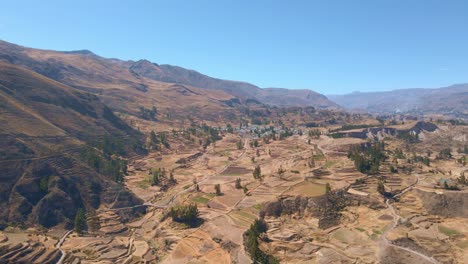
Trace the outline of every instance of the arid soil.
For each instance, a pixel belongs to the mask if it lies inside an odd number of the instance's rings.
[[[309,140],[307,135],[294,135],[281,140],[259,143],[258,147],[251,147],[252,136],[226,133],[222,139],[211,145],[205,151],[196,146],[138,157],[129,163],[125,186],[145,203],[137,208],[110,209],[102,207],[97,212],[100,226],[81,236],[62,227],[57,227],[45,233],[36,227],[25,231],[17,227],[9,227],[0,234],[0,258],[17,263],[56,263],[62,257],[65,263],[252,263],[244,247],[243,234],[258,217],[273,203],[281,203],[284,212],[279,215],[265,214],[268,230],[260,243],[261,250],[273,255],[283,263],[468,263],[468,258],[467,189],[455,191],[438,188],[436,183],[441,179],[458,177],[466,168],[452,160],[434,160],[430,166],[416,164],[411,172],[405,172],[400,168],[410,165],[405,159],[387,159],[380,168],[379,177],[385,178],[385,190],[397,195],[392,199],[386,199],[377,191],[378,177],[358,172],[346,154],[350,146],[367,141],[359,138],[333,138],[323,135],[318,139]],[[192,228],[175,222],[165,216],[171,206],[195,203],[200,211],[200,222]],[[163,168],[168,172],[172,172],[177,183],[166,190],[150,184],[149,172],[153,168]],[[332,193],[339,192],[344,200],[344,207],[330,216],[320,211],[328,196],[326,189],[328,183]],[[431,147],[437,152],[437,141],[444,128],[432,132],[424,132],[425,142],[413,148],[417,154]],[[147,212],[137,220],[124,221],[122,215],[129,214],[142,206]],[[388,141],[388,149],[404,148],[404,143],[395,139]],[[260,166],[262,179],[254,179],[252,172],[255,166]],[[399,168],[397,173],[388,171],[391,163]],[[235,182],[238,178],[245,189],[236,189]],[[215,193],[215,184],[221,185],[221,196]],[[200,187],[198,192],[195,187],[195,182]],[[296,206],[299,198],[302,206]],[[239,150],[239,140],[243,146]]]

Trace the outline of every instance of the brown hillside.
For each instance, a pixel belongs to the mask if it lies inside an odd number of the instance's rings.
[[[71,223],[78,208],[84,208],[89,212],[103,204],[115,207],[119,202],[116,198],[116,193],[127,197],[125,203],[132,204],[140,201],[106,176],[97,173],[80,160],[80,152],[85,141],[94,141],[106,135],[123,139],[140,137],[139,133],[132,129],[110,111],[95,95],[81,92],[23,68],[5,63],[0,63],[0,118],[2,125],[0,129],[0,167],[2,171],[0,191],[0,223],[17,222],[32,222],[50,226],[63,222]]]

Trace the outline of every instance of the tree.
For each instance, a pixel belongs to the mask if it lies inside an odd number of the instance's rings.
[[[233,133],[233,128],[231,124],[227,124],[226,129],[228,133]]]
[[[43,193],[47,193],[48,191],[48,187],[49,177],[42,177],[40,181],[40,189]]]
[[[377,186],[377,190],[380,194],[385,195],[386,193],[384,183],[382,180],[379,180]]]
[[[235,188],[238,189],[242,189],[241,180],[240,178],[237,178],[235,182]]]
[[[75,216],[75,222],[74,220],[75,228],[75,232],[76,232],[81,235],[86,227],[86,219],[84,210],[81,208],[79,208]]]
[[[159,184],[161,181],[160,176],[161,178],[161,171],[160,169],[156,170],[154,167],[152,170],[151,180],[151,184],[152,186],[159,185]]]
[[[440,151],[438,156],[436,157],[439,159],[448,159],[452,158],[451,149],[449,148],[445,148]]]
[[[173,173],[171,171],[170,173],[170,179],[169,179],[172,184],[175,184],[177,182],[175,178],[174,177]]]
[[[240,150],[244,149],[243,148],[243,144],[242,140],[240,140],[235,144],[237,145],[237,149]]]
[[[163,133],[160,133],[159,138],[160,136],[159,140],[161,143],[162,144],[167,148],[169,149],[170,147],[170,145],[168,141],[167,140],[167,136],[165,132],[161,132]]]
[[[221,189],[220,184],[215,184],[214,186],[216,195],[219,196],[221,195]]]
[[[259,165],[258,165],[254,168],[253,175],[254,179],[261,179],[261,169]]]
[[[251,142],[251,147],[254,147],[255,148],[259,146],[259,143],[257,139],[255,139],[255,140]]]
[[[267,225],[263,219],[256,219],[249,229],[244,233],[246,249],[254,263],[275,264],[279,263],[279,260],[275,258],[275,257],[264,252],[260,249],[258,240],[261,234],[267,232]]]
[[[194,225],[199,215],[199,212],[196,204],[190,204],[188,205],[184,205],[180,206],[172,207],[169,213],[169,214],[173,221],[184,223],[190,225]]]
[[[159,141],[155,132],[154,131],[153,129],[150,133],[149,138],[149,145],[151,148],[158,149],[159,147]]]
[[[328,183],[326,183],[325,189],[327,194],[328,193],[331,191],[331,185]]]
[[[246,194],[247,195],[249,190],[248,189],[246,185],[244,185],[243,190],[244,194]]]
[[[449,186],[446,179],[444,182],[444,187],[445,189],[449,189]]]

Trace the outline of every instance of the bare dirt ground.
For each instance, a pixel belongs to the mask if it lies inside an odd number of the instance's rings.
[[[451,191],[438,188],[436,183],[442,179],[454,178],[467,169],[452,160],[434,160],[430,166],[419,165],[411,172],[390,173],[389,166],[395,162],[391,158],[382,165],[379,174],[385,178],[385,190],[395,193],[404,192],[395,200],[385,200],[377,191],[377,178],[359,173],[346,155],[350,145],[366,142],[362,139],[348,138],[335,139],[325,136],[307,142],[309,137],[296,135],[266,144],[261,141],[259,147],[250,147],[251,138],[228,133],[222,139],[211,145],[204,151],[196,145],[175,151],[168,151],[162,155],[154,153],[131,161],[124,185],[145,201],[146,212],[141,218],[128,222],[123,221],[121,213],[132,213],[132,208],[113,210],[102,208],[98,211],[100,226],[98,230],[79,237],[74,233],[64,236],[66,230],[58,228],[42,236],[38,230],[21,231],[12,227],[0,233],[0,246],[5,249],[1,254],[8,254],[11,261],[27,260],[31,263],[56,263],[63,256],[64,263],[252,263],[244,248],[242,235],[259,215],[265,203],[275,201],[280,197],[319,197],[325,195],[327,183],[333,190],[346,189],[351,196],[368,201],[347,206],[343,211],[338,225],[325,229],[319,228],[319,219],[310,215],[293,214],[267,218],[269,242],[261,242],[261,249],[279,258],[282,263],[468,263],[468,227],[466,219],[466,196],[468,190]],[[202,221],[198,226],[191,228],[164,218],[165,211],[173,205],[197,203]],[[149,172],[153,168],[164,168],[168,173],[172,172],[177,183],[166,191],[150,184]],[[431,199],[459,202],[460,209],[448,208],[445,215],[438,215]],[[415,147],[415,153],[422,153],[432,146],[439,146],[438,140],[442,132],[424,134],[427,144]],[[262,179],[254,179],[252,173],[255,166],[260,166]],[[235,182],[238,177],[247,190],[236,189]],[[401,143],[390,141],[389,148],[404,147]],[[217,196],[213,187],[220,183],[222,195]],[[398,167],[410,164],[404,159],[397,159]],[[463,140],[463,136],[452,132],[455,138]],[[176,162],[183,158],[190,160],[184,164]],[[243,148],[238,150],[238,141],[243,141]],[[196,191],[194,181],[198,184],[200,191]],[[35,257],[31,257],[30,247]]]

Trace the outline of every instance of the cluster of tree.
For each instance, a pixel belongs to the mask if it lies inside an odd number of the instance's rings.
[[[467,126],[468,124],[468,122],[466,122],[462,120],[456,119],[452,119],[447,121],[449,122],[449,123],[453,125],[463,126]]]
[[[122,156],[128,153],[125,151],[124,145],[121,138],[111,137],[106,135],[101,141],[98,141],[94,143],[95,147],[101,150],[106,155],[118,155]]]
[[[283,131],[279,133],[281,134],[279,136],[280,140],[291,136],[293,135],[293,131],[292,131],[287,127],[285,127]]]
[[[203,146],[206,150],[206,147],[222,138],[219,133],[219,129],[209,126],[206,124],[202,124],[201,129],[204,133],[206,135],[205,138],[203,145]]]
[[[447,180],[445,180],[444,183],[444,189],[449,190],[460,190],[460,189],[456,183],[455,184],[451,184],[449,185]]]
[[[406,157],[401,149],[397,148],[396,148],[394,152],[394,157],[397,159],[405,159]]]
[[[449,148],[445,148],[441,150],[437,156],[437,159],[448,159],[452,158],[451,149]]]
[[[235,182],[235,188],[238,189],[243,189],[244,194],[249,195],[248,192],[249,191],[246,185],[242,186],[241,181],[240,177],[239,179],[238,177]]]
[[[171,186],[177,183],[176,178],[175,180],[172,170],[169,174],[169,178],[167,177],[167,173],[165,168],[152,168],[150,171],[150,176],[149,181],[152,186],[160,186],[163,191],[168,189]]]
[[[161,183],[162,179],[165,179],[166,177],[166,172],[165,168],[152,168],[150,171],[150,184],[153,186],[158,185]]]
[[[170,147],[170,145],[168,141],[167,140],[167,136],[165,132],[161,132],[163,133],[159,133],[159,140],[161,144],[165,146],[165,147],[169,149]]]
[[[244,234],[244,238],[245,242],[244,242],[246,249],[254,263],[271,264],[275,264],[280,263],[278,259],[273,256],[266,253],[262,251],[259,247],[259,238],[261,234],[267,232],[267,227],[266,222],[262,219],[256,219],[250,227]]]
[[[320,125],[314,122],[306,122],[308,123],[304,123],[303,125],[308,128],[316,127],[320,127],[318,126]]]
[[[151,149],[159,150],[160,148],[160,142],[154,130],[153,129],[150,133],[148,140],[148,148]]]
[[[418,156],[416,155],[414,156],[413,157],[413,162],[420,162],[426,165],[426,166],[430,166],[430,161],[429,157]]]
[[[397,138],[401,139],[408,143],[415,143],[419,142],[419,139],[418,134],[412,131],[402,131],[398,133]]]
[[[138,116],[141,118],[147,120],[153,120],[157,119],[154,117],[156,116],[158,112],[155,106],[154,106],[150,109],[148,109],[142,106],[141,105],[139,111]]]
[[[191,204],[187,205],[183,205],[170,208],[169,216],[173,219],[172,220],[176,222],[184,223],[190,226],[194,226],[198,220],[199,212],[196,204]]]
[[[259,143],[257,139],[254,139],[254,140],[250,142],[250,146],[253,148],[255,148],[259,146]]]
[[[308,136],[311,138],[315,139],[319,139],[321,135],[321,133],[319,129],[312,129],[308,131]]]
[[[127,173],[127,161],[119,158],[114,155],[110,156],[99,152],[91,147],[87,147],[82,150],[81,155],[81,159],[84,161],[90,166],[95,169],[98,173],[102,174],[111,178],[116,182],[121,183],[123,182],[123,178]]]
[[[354,146],[349,150],[348,154],[348,158],[354,161],[354,164],[357,170],[363,173],[368,174],[374,174],[378,173],[380,166],[381,162],[385,161],[386,157],[385,152],[385,146],[384,142],[376,141],[372,143],[367,143]]]
[[[253,173],[254,180],[255,179],[261,179],[262,177],[261,173],[261,169],[259,165],[258,165],[254,168]]]
[[[234,131],[234,130],[231,124],[227,124],[226,127],[226,131],[229,133],[233,133]]]

